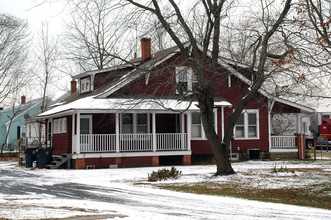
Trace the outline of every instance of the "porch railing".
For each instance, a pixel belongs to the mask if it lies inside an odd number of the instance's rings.
[[[294,136],[271,136],[271,149],[297,149],[296,142],[296,137]]]
[[[80,151],[83,152],[115,152],[115,141],[116,139],[115,135],[111,134],[87,134],[85,135],[80,135]]]
[[[157,149],[158,151],[171,150],[186,150],[187,148],[187,134],[177,133],[169,133],[171,134],[166,133],[156,134],[157,140]]]
[[[80,135],[80,152],[84,153],[101,152],[116,152],[116,134],[87,134],[85,135]],[[146,134],[119,134],[119,152],[132,152],[153,151],[153,134],[150,133]],[[156,133],[156,151],[164,151],[183,150],[187,150],[187,140],[187,134],[177,133]]]
[[[120,152],[140,151],[152,151],[153,149],[153,139],[152,134],[121,134],[119,135],[120,143]]]

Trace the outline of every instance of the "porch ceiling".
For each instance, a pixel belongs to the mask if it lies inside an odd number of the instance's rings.
[[[167,111],[171,112],[175,111],[179,112],[188,111],[198,111],[199,109],[196,102],[186,101],[182,101],[171,99],[127,99],[123,98],[111,99],[102,99],[91,96],[89,97],[82,98],[73,102],[56,107],[45,112],[39,115],[38,114],[38,118],[45,118],[54,116],[73,111],[78,111],[82,110],[92,112],[97,112],[103,110],[109,112],[128,111],[132,110],[137,111]],[[215,102],[215,106],[221,106],[228,107],[232,106],[230,102],[224,101],[218,101],[220,102]]]

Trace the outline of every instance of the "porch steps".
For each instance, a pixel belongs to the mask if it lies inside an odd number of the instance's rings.
[[[53,159],[51,163],[52,164],[46,165],[46,169],[57,169],[65,167],[65,168],[70,169],[71,167],[71,154],[64,154],[60,155],[53,155],[52,157]]]

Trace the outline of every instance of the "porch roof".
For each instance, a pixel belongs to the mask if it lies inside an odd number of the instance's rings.
[[[102,111],[107,112],[133,111],[164,111],[173,112],[196,111],[200,110],[196,101],[183,101],[172,99],[144,99],[122,98],[112,98],[102,99],[91,96],[89,97],[85,97],[64,105],[58,106],[41,114],[38,115],[38,118],[47,118],[56,116],[60,115],[64,115],[74,111],[86,111],[90,113],[98,112]],[[214,103],[215,107],[218,106],[231,107],[232,104],[224,100],[225,101],[219,101]]]

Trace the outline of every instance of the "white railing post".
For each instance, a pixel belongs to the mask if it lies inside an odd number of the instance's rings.
[[[81,113],[77,112],[77,123],[75,124],[77,124],[76,128],[77,126],[76,139],[76,153],[79,154],[80,152],[80,114]]]
[[[191,148],[191,125],[192,123],[191,112],[188,112],[187,115],[187,150],[189,150],[190,152]]]
[[[115,149],[117,150],[115,150],[117,153],[120,152],[120,142],[119,129],[120,131],[119,124],[120,122],[119,117],[119,113],[116,113],[115,120],[115,128],[116,126],[115,133],[116,138],[115,141]]]
[[[156,114],[154,111],[152,114],[152,141],[153,151],[155,152],[157,149],[157,144],[156,129]]]
[[[184,131],[185,133],[184,128],[185,124],[184,126],[185,123],[183,122],[185,122],[184,115],[183,113],[180,114],[181,118],[181,148],[183,149],[185,148],[184,143],[185,145],[184,136]]]

